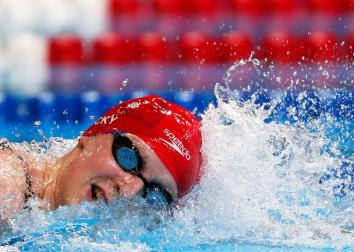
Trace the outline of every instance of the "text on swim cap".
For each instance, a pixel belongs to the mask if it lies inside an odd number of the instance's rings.
[[[107,116],[103,116],[96,121],[95,124],[95,125],[102,124],[111,124],[116,120],[118,119],[118,116],[116,116],[113,114],[114,115]]]
[[[161,138],[160,139],[169,146],[175,150],[184,157],[188,160],[192,159],[191,158],[189,151],[185,148],[182,142],[171,132],[167,129],[164,129],[163,131],[169,139],[171,141],[167,141]]]

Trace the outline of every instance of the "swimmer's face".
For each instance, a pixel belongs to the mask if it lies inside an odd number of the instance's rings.
[[[144,184],[142,180],[134,174],[123,170],[118,164],[112,154],[112,146],[114,138],[113,134],[106,134],[89,137],[82,137],[74,150],[62,158],[63,169],[59,172],[56,185],[55,196],[55,208],[61,205],[69,205],[76,204],[83,201],[92,201],[100,199],[109,202],[115,197],[131,197],[141,194]],[[176,183],[166,167],[150,147],[135,135],[127,134],[126,135],[138,150],[143,160],[143,166],[140,172],[143,177],[149,182],[153,182],[164,188],[172,197],[175,201],[178,193]]]

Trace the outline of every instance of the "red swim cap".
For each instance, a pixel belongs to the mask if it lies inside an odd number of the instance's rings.
[[[200,131],[201,123],[192,113],[185,109],[158,96],[152,95],[127,101],[114,107],[101,116],[82,136],[91,136],[119,131],[130,133],[140,137],[158,156],[165,165],[175,180],[178,188],[178,195],[181,197],[190,191],[194,184],[198,183],[201,173],[201,136]]]

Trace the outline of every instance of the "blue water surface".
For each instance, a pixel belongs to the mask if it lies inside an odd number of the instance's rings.
[[[13,231],[9,230],[0,236],[0,245],[8,248],[14,246],[22,251],[57,251],[61,250],[76,251],[115,251],[115,248],[108,246],[102,246],[98,248],[92,245],[95,242],[106,242],[110,244],[125,242],[132,243],[132,248],[139,249],[133,244],[145,244],[150,250],[165,251],[335,251],[335,248],[314,248],[298,244],[294,246],[290,246],[262,243],[254,243],[251,236],[249,242],[239,242],[236,238],[224,241],[213,241],[197,244],[189,241],[181,242],[177,239],[167,242],[161,239],[174,237],[173,233],[176,229],[169,231],[168,222],[162,227],[150,220],[146,222],[139,220],[139,214],[128,217],[122,214],[122,219],[114,223],[121,228],[122,232],[116,235],[117,229],[110,229],[110,218],[104,220],[102,212],[106,217],[112,212],[101,204],[96,207],[84,205],[75,213],[71,213],[71,217],[67,218],[70,208],[65,207],[45,215],[50,221],[41,228],[36,228],[32,231],[28,229]],[[309,92],[305,98],[299,99],[299,94],[295,92],[285,92],[265,122],[269,123],[275,121],[282,124],[295,125],[300,122],[305,125],[315,119],[321,122],[328,138],[334,143],[338,144],[338,148],[342,157],[352,159],[354,147],[353,135],[354,129],[353,110],[353,90],[334,90],[328,97],[322,97],[314,92]],[[82,114],[88,112],[72,112],[78,115],[68,118],[53,118],[49,118],[36,122],[36,118],[21,121],[15,118],[8,120],[3,118],[0,129],[2,133],[1,136],[17,142],[34,140],[39,141],[45,141],[50,137],[76,138],[103,113],[93,102],[80,103],[88,106],[93,116]],[[196,113],[202,112],[210,102],[216,100],[211,93],[204,93],[198,94],[194,93],[173,97],[174,101],[191,110],[197,108]],[[343,164],[341,173],[334,173],[329,170],[322,178],[323,182],[336,176],[351,177],[352,184],[346,185],[353,191],[353,167],[348,164]],[[85,237],[90,240],[86,243],[68,244],[68,240],[75,238]],[[262,99],[257,100],[258,105],[271,100],[265,95]],[[348,247],[344,245],[340,251],[354,251],[354,247]],[[61,109],[66,110],[65,106],[71,102],[62,98],[63,102]],[[336,188],[339,197],[346,197],[341,192],[341,188]],[[103,108],[107,108],[117,101],[113,99]],[[181,226],[177,231],[190,232],[185,227]],[[296,113],[289,113],[289,107],[296,108]],[[31,213],[27,213],[29,218],[35,220]],[[139,225],[144,226],[144,230],[138,230]],[[164,218],[166,213],[161,213],[160,218]],[[131,225],[135,220],[138,224]],[[72,106],[68,110],[73,111]],[[326,151],[330,151],[331,145]]]

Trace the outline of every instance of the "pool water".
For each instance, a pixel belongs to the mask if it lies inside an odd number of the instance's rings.
[[[354,251],[354,245],[353,130],[353,99],[342,101],[337,97],[331,100],[327,97],[315,96],[313,91],[297,92],[291,103],[286,100],[295,95],[291,91],[284,92],[281,99],[274,99],[267,103],[257,101],[261,95],[255,95],[249,99],[238,99],[235,91],[230,89],[226,78],[224,84],[215,86],[216,105],[210,104],[206,111],[199,115],[202,119],[204,174],[200,183],[187,195],[171,208],[152,208],[142,199],[117,199],[108,205],[102,202],[90,203],[86,202],[72,207],[61,207],[55,211],[45,212],[38,210],[39,201],[30,201],[33,210],[25,210],[7,225],[2,225],[1,244],[6,250],[63,251],[285,251]],[[41,154],[54,159],[76,145],[76,140],[44,137],[44,141],[21,144]],[[352,97],[352,90],[348,89],[343,97]],[[340,105],[338,111],[335,102]]]

